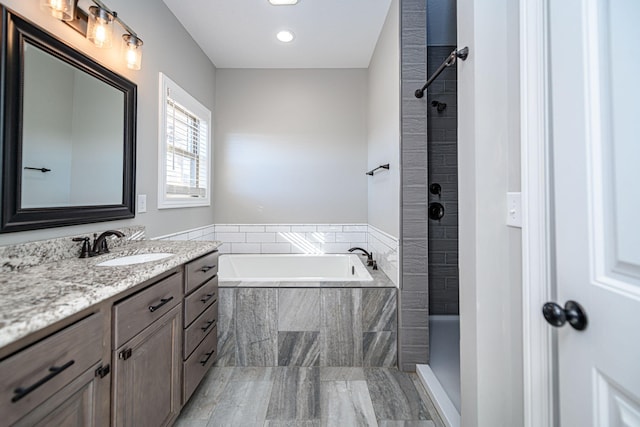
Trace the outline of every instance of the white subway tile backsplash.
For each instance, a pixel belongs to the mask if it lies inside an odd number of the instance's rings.
[[[268,232],[291,232],[291,226],[287,225],[266,225],[265,227],[265,231]]]
[[[218,232],[218,230],[215,234],[217,240],[230,243],[246,243],[246,233],[232,232]]]
[[[257,254],[261,252],[261,245],[258,243],[231,243],[231,247],[232,253],[240,253]]]
[[[213,232],[205,234],[198,239],[200,241],[211,241],[216,240],[215,238],[215,234]]]
[[[347,253],[350,248],[352,247],[350,243],[327,243],[323,245],[323,248],[325,253]]]
[[[291,244],[287,243],[262,243],[261,248],[261,253],[269,254],[286,254],[291,253]]]
[[[261,233],[265,232],[265,226],[263,225],[240,225],[239,227],[239,231],[241,232],[256,233]]]
[[[343,226],[341,225],[334,225],[331,224],[327,225],[318,225],[317,227],[317,231],[320,232],[342,232],[343,230]]]
[[[188,240],[196,240],[203,235],[202,229],[196,229],[198,230],[189,231],[188,234]]]
[[[329,232],[315,232],[313,233],[305,233],[305,239],[311,242],[324,243],[335,243],[336,239],[335,233]]]
[[[246,243],[271,243],[276,242],[276,233],[267,233],[263,232],[259,233],[255,232],[256,233],[246,233]]]
[[[357,232],[345,232],[341,233],[335,233],[335,241],[339,243],[342,242],[367,242],[367,235],[364,231],[363,233]]]
[[[228,225],[224,224],[222,225],[215,225],[215,231],[218,232],[238,232],[239,230],[239,226],[237,225]]]
[[[292,225],[291,227],[291,231],[294,232],[313,232],[317,231],[317,226],[315,225]]]
[[[364,233],[368,232],[368,226],[366,225],[357,224],[355,225],[344,225],[343,227],[343,231],[348,232],[364,232]]]

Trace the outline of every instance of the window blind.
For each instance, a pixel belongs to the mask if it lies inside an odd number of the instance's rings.
[[[187,108],[171,97],[171,90],[167,87],[166,108],[166,182],[165,189],[167,198],[205,198],[207,194],[208,157],[207,148],[208,134],[209,130],[207,121],[199,117]]]

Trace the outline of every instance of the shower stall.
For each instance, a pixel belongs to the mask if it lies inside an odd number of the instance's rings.
[[[402,53],[402,233],[401,253],[402,259],[402,287],[400,293],[400,341],[399,354],[400,368],[407,370],[415,369],[446,425],[456,427],[460,425],[460,349],[458,247],[457,84],[457,63],[471,54],[468,49],[456,47],[455,0],[434,2],[426,0],[402,0]]]

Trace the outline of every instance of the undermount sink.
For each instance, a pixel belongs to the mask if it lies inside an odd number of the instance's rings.
[[[169,253],[148,253],[146,254],[139,254],[127,256],[116,258],[99,263],[97,266],[124,266],[143,263],[148,262],[155,261],[170,257],[175,254]]]

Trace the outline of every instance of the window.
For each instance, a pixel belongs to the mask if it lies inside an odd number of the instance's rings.
[[[210,162],[211,112],[161,72],[160,78],[159,192],[158,209],[202,206],[210,206]]]

